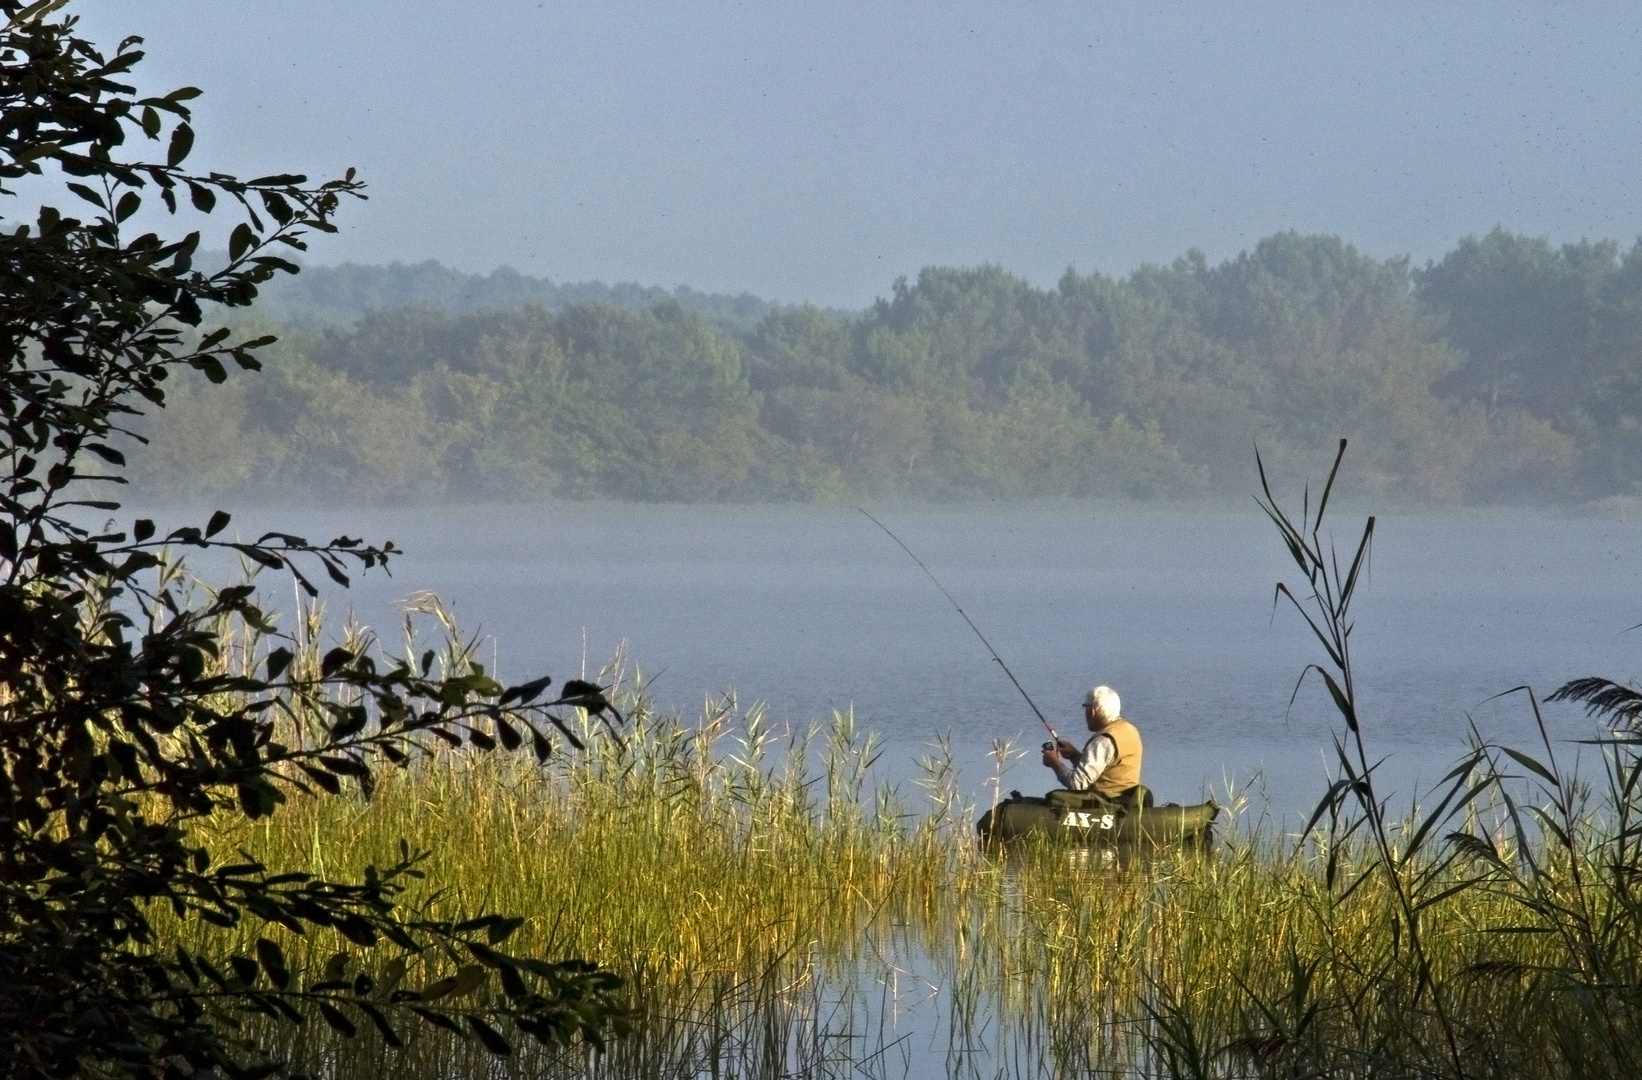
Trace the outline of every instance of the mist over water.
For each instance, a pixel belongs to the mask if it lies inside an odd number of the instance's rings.
[[[400,599],[425,589],[441,594],[504,677],[595,672],[621,648],[659,706],[692,714],[732,690],[744,705],[762,701],[778,728],[801,730],[843,708],[886,740],[879,775],[915,796],[916,759],[948,732],[969,793],[985,804],[993,738],[1010,738],[1029,753],[1004,777],[1002,789],[1043,790],[1052,778],[1035,760],[1043,729],[973,634],[913,563],[865,517],[850,509],[603,506],[240,511],[231,527],[247,537],[274,525],[318,539],[345,532],[402,546],[392,579],[374,573],[327,594],[332,627],[351,609],[396,652],[402,641]],[[1061,733],[1079,738],[1081,694],[1095,681],[1113,685],[1146,739],[1145,778],[1161,799],[1188,802],[1254,782],[1255,804],[1288,821],[1316,803],[1336,717],[1315,680],[1289,701],[1304,666],[1321,656],[1295,612],[1272,602],[1275,581],[1299,585],[1271,526],[1260,515],[1156,510],[879,510],[879,514],[957,596]],[[1367,740],[1401,800],[1437,779],[1463,751],[1470,716],[1485,737],[1528,747],[1538,739],[1525,697],[1488,698],[1527,683],[1542,696],[1576,675],[1634,676],[1641,642],[1624,631],[1642,620],[1642,526],[1624,521],[1500,514],[1381,518],[1353,638]],[[1594,730],[1576,709],[1547,707],[1552,738],[1577,741]],[[1354,545],[1362,518],[1341,513],[1334,521],[1343,548]],[[289,606],[290,581],[264,577],[270,603]]]

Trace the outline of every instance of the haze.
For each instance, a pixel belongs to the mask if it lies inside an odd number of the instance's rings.
[[[81,4],[91,37],[110,44],[126,32],[148,37],[144,86],[199,85],[201,142],[214,166],[246,173],[304,165],[318,176],[356,165],[371,184],[371,203],[348,211],[341,234],[315,250],[315,262],[439,261],[472,272],[503,265],[561,280],[630,280],[858,308],[922,266],[994,263],[1046,285],[1068,266],[1117,273],[1198,248],[1217,261],[1281,229],[1340,234],[1371,255],[1436,259],[1458,239],[1502,223],[1522,234],[1628,241],[1640,232],[1635,179],[1642,174],[1641,9],[1627,4],[1379,4],[1371,10],[1290,3],[1149,5],[979,4],[685,5],[383,2],[222,4],[191,0]]]

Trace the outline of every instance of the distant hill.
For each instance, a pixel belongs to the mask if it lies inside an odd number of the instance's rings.
[[[368,310],[389,310],[420,304],[457,316],[485,308],[511,308],[533,303],[555,312],[572,303],[595,301],[629,309],[647,309],[666,299],[710,322],[735,329],[750,329],[779,305],[747,293],[736,295],[703,293],[682,285],[671,290],[628,282],[609,284],[601,282],[558,283],[503,267],[488,274],[469,274],[430,260],[417,264],[307,266],[296,276],[281,276],[264,287],[258,307],[279,322],[312,325],[350,325]]]

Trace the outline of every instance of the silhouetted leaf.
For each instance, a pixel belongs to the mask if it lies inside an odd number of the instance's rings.
[[[407,964],[403,957],[396,957],[387,964],[382,973],[381,984],[385,990],[390,990],[398,986],[406,974]]]
[[[266,660],[266,678],[270,681],[277,680],[286,670],[294,659],[293,654],[288,648],[280,647],[270,652]]]
[[[435,1010],[416,1008],[412,1008],[414,1013],[429,1023],[457,1034],[463,1034],[461,1027],[447,1016]]]
[[[347,1038],[353,1038],[357,1033],[357,1027],[335,1007],[325,1002],[319,1002],[319,1009],[324,1020],[332,1028]]]
[[[601,687],[579,679],[567,680],[562,686],[559,699],[561,703],[573,705],[594,713],[601,712],[609,707]]]
[[[226,371],[219,360],[215,356],[203,355],[195,358],[192,362],[194,367],[204,373],[209,381],[216,384],[225,383],[227,376]]]
[[[246,957],[236,955],[229,957],[229,963],[233,970],[237,979],[248,986],[256,984],[260,970],[256,962]]]
[[[243,257],[255,242],[255,235],[249,225],[243,222],[233,229],[229,239],[229,251],[230,259],[237,261]]]
[[[334,795],[341,793],[341,785],[334,775],[321,769],[299,762],[298,767],[318,785],[328,793]]]
[[[194,134],[192,129],[188,124],[184,123],[176,126],[173,131],[170,141],[167,154],[167,164],[172,167],[180,165],[190,154],[194,141]]]
[[[553,681],[548,677],[543,677],[533,681],[507,688],[500,697],[499,704],[505,706],[513,702],[528,703],[538,697]]]
[[[505,996],[512,1000],[516,1000],[528,996],[529,990],[517,968],[512,965],[507,965],[498,969],[501,985]]]
[[[258,938],[255,948],[261,965],[272,984],[279,989],[286,989],[290,983],[290,975],[282,952],[277,944],[265,938]]]
[[[468,1025],[488,1051],[497,1056],[506,1056],[511,1054],[511,1046],[501,1034],[479,1017],[470,1015],[466,1018]]]
[[[106,210],[107,207],[102,195],[85,185],[75,182],[66,182],[65,187],[80,198],[101,210]]]
[[[482,965],[466,965],[459,968],[453,979],[453,985],[449,992],[449,996],[458,997],[469,995],[484,985],[487,977],[486,970]]]
[[[492,945],[497,945],[502,943],[524,924],[525,920],[522,916],[521,917],[498,918],[491,921],[487,929],[487,941]]]
[[[383,1037],[384,1041],[391,1047],[400,1048],[405,1045],[401,1038],[382,1012],[373,1005],[365,1002],[354,1002],[355,1006],[368,1017]]]
[[[365,946],[375,945],[378,936],[374,927],[359,915],[348,915],[337,922],[337,930],[345,937],[357,944]]]
[[[329,982],[340,980],[345,973],[350,959],[349,954],[345,952],[337,952],[329,958],[323,971],[323,980]]]

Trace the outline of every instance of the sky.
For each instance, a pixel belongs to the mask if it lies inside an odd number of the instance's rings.
[[[200,86],[195,164],[245,174],[300,170],[318,178],[358,167],[371,201],[345,208],[341,234],[316,244],[310,262],[437,261],[475,273],[503,266],[561,281],[629,281],[858,308],[925,266],[994,263],[1045,286],[1069,268],[1118,274],[1199,249],[1218,262],[1283,229],[1338,234],[1377,257],[1408,255],[1419,265],[1494,225],[1559,241],[1611,238],[1629,247],[1642,228],[1642,6],[1632,3],[1195,3],[693,3],[377,0],[82,0],[74,5],[91,37],[108,45],[133,32],[148,39],[142,89]]]

